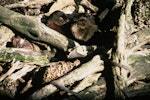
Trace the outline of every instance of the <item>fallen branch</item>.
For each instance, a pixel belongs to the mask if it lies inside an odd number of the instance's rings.
[[[36,20],[32,19],[32,17],[26,16],[20,14],[10,10],[1,6],[0,7],[0,21],[8,26],[13,28],[19,32],[21,33],[18,33],[26,36],[36,41],[41,41],[48,44],[52,45],[58,48],[63,50],[64,51],[68,51],[68,49],[72,48],[77,49],[73,47],[79,46],[76,48],[79,48],[80,44],[73,40],[72,40],[52,29],[51,29],[40,22]],[[89,52],[88,51],[84,49],[79,49],[83,51],[79,52],[84,54],[81,54],[80,53],[81,57],[84,55],[83,57],[85,57],[85,53]]]
[[[51,7],[49,10],[49,12],[45,15],[49,15],[54,12],[58,10],[60,10],[65,7],[67,6],[74,5],[75,5],[75,4],[74,0],[57,0]]]
[[[24,63],[22,63],[18,65],[17,68],[12,67],[11,71],[12,69],[13,71],[17,69],[18,68],[23,68],[17,71],[18,72],[13,73],[10,75],[6,78],[4,79],[6,80],[1,81],[0,84],[1,84],[0,89],[0,93],[10,97],[12,98],[16,98],[15,97],[17,90],[17,86],[19,85],[18,80],[20,78],[27,74],[29,72],[36,68],[38,66],[32,65],[31,65]]]
[[[69,45],[69,43],[71,44],[73,43],[70,43],[69,39],[64,36],[61,34],[60,34],[54,30],[51,29],[46,26],[40,22],[31,18],[32,17],[22,15],[13,11],[10,10],[1,6],[0,7],[0,11],[1,15],[0,16],[0,22],[1,22],[13,28],[22,34],[29,37],[30,38],[37,41],[41,41],[45,42],[49,44],[51,44],[65,51],[66,51]],[[73,42],[72,39],[71,41]]]
[[[96,12],[100,9],[99,8],[93,5],[87,0],[83,0],[80,2],[82,3],[80,4],[85,6],[91,10],[95,12]]]
[[[3,81],[6,77],[10,75],[16,70],[21,68],[23,66],[18,65],[21,63],[19,61],[15,62],[13,61],[11,64],[12,66],[6,73],[0,76],[0,81]]]
[[[41,5],[48,4],[54,1],[55,0],[30,0],[32,1],[28,0],[30,1],[20,1],[20,2],[7,5],[4,6],[10,9],[15,8],[25,7],[32,8],[40,8],[43,6]]]
[[[52,13],[57,10],[60,10],[68,6],[74,5],[75,6],[76,5],[75,0],[57,0],[51,7],[49,10],[49,12],[45,15],[50,15]],[[85,6],[91,10],[95,12],[97,12],[99,10],[98,7],[97,7],[93,5],[87,0],[81,0],[80,4]],[[79,6],[78,4],[77,6]]]
[[[73,90],[75,92],[79,92],[92,85],[94,84],[92,83],[96,83],[101,75],[101,73],[96,73],[89,75],[78,84]]]
[[[96,83],[91,86],[86,88],[86,89],[83,90],[85,91],[81,91],[80,94],[81,96],[82,94],[83,100],[104,100],[106,96],[107,91],[106,93],[107,90],[106,83],[104,77],[103,77],[99,78],[99,79]],[[73,98],[75,97],[72,96],[70,96],[66,99],[73,100],[75,100]]]
[[[10,48],[12,49],[4,49],[4,50],[0,52],[0,61],[3,62],[10,62],[14,59],[17,61],[21,61],[30,63],[43,66],[49,63],[49,61],[55,54],[55,52],[54,51],[48,52],[44,51],[46,52],[42,51],[44,52],[40,51],[42,52],[36,52],[31,50],[15,48]]]
[[[103,70],[104,69],[103,62],[104,61],[100,60],[100,56],[98,55],[96,55],[92,60],[82,65],[78,68],[72,71],[68,74],[64,76],[57,80],[56,79],[57,83],[64,84],[64,86],[68,85],[72,85],[73,84],[77,81],[81,80],[87,76],[93,73],[95,73]],[[50,95],[55,92],[56,92],[57,88],[54,85],[50,84],[48,85],[47,85],[39,90],[34,92],[30,97],[30,99],[41,99],[46,97]]]

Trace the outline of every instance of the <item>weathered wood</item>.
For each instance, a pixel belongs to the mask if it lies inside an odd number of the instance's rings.
[[[131,67],[132,65],[132,69],[130,77],[126,80],[128,81],[126,81],[128,86],[134,82],[140,80],[144,79],[148,77],[149,77],[150,73],[150,62],[149,64],[150,58],[150,50],[146,55],[138,54],[133,54],[128,57],[128,62],[130,65]]]
[[[42,51],[36,52],[31,50],[23,49],[16,48],[12,48],[10,49],[9,48],[2,50],[0,53],[0,61],[2,62],[6,62],[4,63],[9,62],[10,62],[14,59],[17,61],[21,61],[30,63],[43,66],[49,63],[49,61],[53,56],[54,58],[55,53],[54,51],[48,52],[44,51],[46,52]]]
[[[56,31],[49,28],[40,22],[36,20],[32,19],[32,17],[26,16],[20,14],[10,10],[4,7],[0,6],[0,22],[5,24],[12,28],[13,28],[22,34],[29,37],[30,38],[37,41],[42,41],[55,46],[65,51],[70,47],[73,47],[75,41],[72,40],[59,33]]]
[[[73,90],[75,92],[79,92],[92,85],[92,84],[97,82],[101,75],[101,73],[95,73],[90,75],[89,75],[80,82]]]
[[[113,68],[114,79],[115,95],[116,98],[123,98],[126,96],[124,90],[126,88],[131,84],[141,79],[145,79],[150,74],[149,70],[150,70],[148,67],[150,66],[149,61],[150,56],[150,52],[149,50],[145,48],[145,50],[140,48],[147,43],[149,43],[149,39],[150,39],[148,29],[146,29],[140,32],[133,34],[135,28],[133,22],[133,20],[131,14],[131,7],[133,3],[134,0],[127,0],[122,9],[122,11],[120,17],[118,30],[117,35],[117,41],[114,46],[116,47],[114,50],[113,55],[112,57],[114,62],[118,62],[125,65],[128,65],[131,70],[129,78],[126,71],[122,69],[121,70],[117,68]],[[135,39],[132,37],[136,36],[136,38]],[[127,40],[127,37],[131,37],[129,38]],[[137,43],[134,42],[136,41]],[[140,51],[137,50],[142,50]],[[127,28],[128,26],[129,28]],[[129,30],[130,29],[130,32]]]
[[[86,77],[86,76],[91,74],[94,73],[101,71],[104,69],[103,62],[104,61],[100,60],[100,56],[99,55],[95,55],[97,56],[93,57],[93,59],[86,63],[82,65],[78,68],[72,71],[68,74],[64,76],[57,80],[56,79],[57,83],[64,84],[65,86],[67,85],[71,85],[75,83],[77,81],[81,80]],[[34,92],[30,97],[30,99],[41,99],[46,97],[50,95],[56,91],[57,89],[56,87],[51,84],[50,84],[48,85],[47,85],[39,90]]]
[[[94,84],[91,86],[87,88],[83,91],[80,92],[80,96],[81,94],[83,98],[83,100],[104,100],[106,96],[107,87],[106,84],[104,77],[102,77],[95,83],[97,84]],[[74,100],[73,97],[74,96],[71,96],[67,99]]]
[[[11,98],[15,98],[15,97],[17,90],[17,86],[19,86],[19,84],[18,79],[22,77],[28,73],[29,72],[36,68],[38,66],[32,65],[30,65],[26,63],[17,62],[11,67],[13,68],[10,68],[9,72],[6,72],[3,77],[7,76],[9,76],[4,79],[6,80],[0,81],[0,93],[7,96]],[[17,71],[17,69],[21,69],[19,70]],[[15,70],[16,72],[14,72]],[[13,72],[15,73],[12,73]],[[2,77],[1,78],[2,80]]]
[[[73,50],[69,52],[71,53],[75,50],[75,51],[79,51],[76,49],[85,47],[87,48],[89,47],[83,46],[80,47],[80,44],[73,40],[61,34],[54,30],[49,28],[39,21],[35,20],[37,19],[32,19],[32,17],[22,15],[16,12],[10,10],[1,6],[0,7],[0,22],[5,24],[21,33],[18,33],[26,36],[36,41],[38,41],[46,43],[50,45],[52,45],[58,48],[63,50],[64,51],[69,51],[67,50],[71,48],[75,49]],[[74,58],[80,56],[78,57],[83,57],[87,56],[87,55],[89,51],[86,49],[80,49],[80,55],[73,57]],[[90,51],[91,53],[91,48]]]
[[[150,33],[150,28],[146,28],[144,29],[139,31],[134,33],[135,34],[130,34],[132,35],[128,38],[127,39],[126,41],[128,41],[127,46],[126,48],[131,50],[131,53],[138,50],[139,48],[140,50],[140,47],[146,44],[150,43],[150,35],[149,31]]]
[[[114,43],[113,53],[112,55],[113,63],[116,63],[128,66],[131,70],[129,78],[126,72],[123,68],[113,67],[114,81],[114,85],[111,92],[113,96],[124,98],[122,97],[126,96],[130,99],[137,96],[149,95],[150,87],[149,80],[144,80],[149,78],[150,72],[149,66],[150,56],[150,38],[149,33],[150,29],[149,28],[142,30],[138,27],[134,26],[135,22],[137,24],[136,20],[138,20],[140,24],[144,24],[146,27],[146,23],[144,21],[147,16],[143,15],[144,20],[136,13],[138,13],[137,9],[140,11],[144,11],[140,4],[136,6],[132,5],[133,1],[137,3],[136,1],[132,0],[126,0],[126,3],[122,0],[123,6],[120,18],[116,41],[118,41]],[[30,16],[25,16],[14,12],[9,10],[4,10],[3,7],[0,7],[0,22],[18,31],[21,35],[23,34],[39,43],[48,45],[52,45],[64,51],[70,52],[67,57],[71,59],[72,58],[83,57],[87,56],[90,50],[93,51],[98,47],[89,46],[90,49],[88,49],[88,46],[82,45],[82,46],[76,42],[64,36],[53,30],[48,28],[43,24]],[[42,66],[49,62],[48,59],[52,57],[46,55],[41,52],[34,53],[33,51],[28,52],[24,52],[20,49],[12,51],[14,49],[8,50],[11,52],[6,51],[5,53],[2,51],[6,49],[6,42],[15,34],[11,34],[11,36],[7,35],[5,39],[2,37],[5,33],[1,32],[0,38],[0,44],[2,44],[0,48],[1,52],[0,53],[0,61],[5,62],[10,62],[14,59],[25,62],[29,62],[25,66],[21,65],[14,64],[6,73],[2,73],[0,77],[0,90],[1,94],[5,94],[11,97],[15,97],[18,85],[18,79],[22,77],[32,70],[38,66],[31,66],[34,64]],[[77,81],[84,80],[93,74],[92,72],[102,71],[95,67],[98,61],[97,60],[92,63],[85,64],[90,67],[85,67],[81,70],[77,70],[72,72],[56,81],[61,84],[58,85],[72,85]],[[84,97],[85,100],[92,99],[94,100],[99,99],[104,99],[105,96],[107,96],[107,88],[111,87],[112,84],[105,83],[103,78],[102,82],[100,79],[101,85],[94,85],[87,89],[79,93]],[[50,95],[56,91],[56,87],[50,84],[40,90],[35,92],[31,97],[31,99],[34,97],[39,99],[44,98]],[[21,4],[17,3],[16,5],[7,5],[8,8],[21,7],[37,8],[40,9],[44,2],[49,2],[54,0],[44,1],[40,0],[39,5],[37,0],[36,1],[34,6],[34,0]],[[67,0],[68,4],[63,5],[61,2],[59,7],[55,5],[56,9],[53,9],[53,4],[49,10],[58,10],[69,5],[69,2],[73,3],[70,5],[75,5],[73,0]],[[32,77],[31,77],[27,86],[23,89],[21,93],[28,92],[28,90],[32,85]],[[105,11],[100,14],[100,19],[106,18],[105,16],[108,12],[107,8]],[[38,54],[42,55],[39,57],[46,57],[41,60],[35,56]],[[83,90],[82,83],[77,91]],[[90,83],[83,82],[84,86],[88,86]],[[131,14],[131,6],[135,11],[132,12],[136,14]],[[97,77],[91,78],[93,79],[98,77],[100,73],[96,73]],[[115,94],[112,93],[114,86],[115,88]],[[81,4],[84,5],[82,2],[88,0],[81,0]],[[0,66],[4,71],[3,65]],[[59,2],[64,0],[56,0]],[[135,18],[133,22],[132,17]],[[6,59],[8,55],[10,57],[7,59]],[[85,66],[84,64],[79,67]],[[30,57],[33,57],[33,61]],[[134,8],[134,7],[139,7],[140,8]],[[92,11],[96,12],[96,8],[95,10]],[[148,0],[144,2],[149,2]],[[135,27],[137,29],[135,32]],[[32,65],[27,65],[30,63]],[[50,81],[49,79],[46,83]],[[122,1],[116,0],[120,2]],[[69,96],[69,98],[73,96]]]
[[[5,26],[0,25],[0,49],[5,48],[6,47],[6,43],[12,40],[10,39],[15,35],[12,30]]]
[[[130,28],[130,26],[126,20],[127,19],[129,18],[127,17],[131,17],[129,13],[131,13],[130,5],[131,6],[133,2],[133,0],[127,0],[127,1],[122,8],[122,13],[121,11],[119,22],[119,26],[117,32],[117,36],[114,47],[112,58],[114,62],[120,63],[124,65],[128,65],[129,67],[129,64],[127,64],[127,58],[126,49],[125,40],[126,40],[125,38],[127,34],[130,34],[126,32],[126,27],[124,26],[128,25]],[[128,76],[128,72],[126,70],[120,69],[116,67],[114,69],[113,67],[114,81],[114,98],[118,99],[120,98],[124,98],[125,96],[123,92],[123,90],[126,86],[126,80]]]
[[[61,10],[61,9],[66,7],[69,6],[73,5],[74,7],[76,5],[75,0],[57,0],[51,7],[49,10],[49,12],[45,15],[50,15],[52,13],[57,10]],[[99,10],[98,7],[97,7],[93,5],[87,0],[81,0],[81,3],[79,0],[80,3],[79,4],[83,5],[95,12],[97,12]],[[77,6],[79,6],[78,4]]]
[[[137,85],[135,82],[135,86],[128,88],[126,91],[128,98],[132,99],[133,98],[134,98],[137,99],[135,98],[140,99],[146,99],[143,97],[147,97],[145,98],[149,97],[150,89],[150,83],[146,83],[142,82],[140,84],[140,80],[138,83],[137,81]]]
[[[4,6],[8,8],[9,8],[9,9],[23,7],[36,8],[41,8],[42,5],[51,3],[52,2],[54,1],[52,0],[34,0],[30,1],[20,1],[20,2],[7,5]]]

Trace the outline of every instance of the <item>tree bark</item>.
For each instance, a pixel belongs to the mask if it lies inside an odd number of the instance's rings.
[[[10,10],[4,7],[0,6],[0,14],[1,12],[0,17],[0,22],[5,24],[10,27],[16,30],[22,34],[29,37],[30,38],[37,41],[41,41],[51,45],[56,46],[56,47],[65,51],[70,47],[74,47],[75,45],[75,41],[72,40],[59,33],[56,31],[49,28],[43,24],[41,22],[34,19],[31,18],[33,17],[25,16]]]

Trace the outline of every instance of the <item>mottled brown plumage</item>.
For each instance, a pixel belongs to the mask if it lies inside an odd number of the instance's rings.
[[[52,13],[47,19],[46,25],[51,28],[61,33],[63,33],[62,29],[61,25],[62,26],[68,22],[69,20],[66,14],[60,11],[56,11]]]
[[[94,34],[98,29],[97,25],[96,24],[93,16],[86,13],[79,13],[69,14],[71,15],[67,14],[66,14],[60,11],[55,11],[55,12],[51,14],[48,18],[47,22],[46,23],[47,26],[65,35],[70,38],[74,38],[78,40],[84,41],[85,42],[89,40]]]
[[[47,67],[46,71],[45,71],[43,80],[45,84],[46,83],[52,81],[64,75],[70,71],[75,67],[79,65],[80,63],[80,61],[78,60],[74,61],[73,63],[71,62],[60,61],[58,62],[53,62],[48,66],[50,67]]]
[[[81,40],[85,42],[89,40],[94,34],[98,29],[97,25],[95,24],[94,20],[90,19],[87,17],[81,16],[83,17],[81,17],[78,19],[77,19],[76,23],[72,25],[71,30],[73,35],[76,39]]]
[[[20,37],[13,37],[12,39],[12,43],[13,47],[18,48],[23,48],[33,50],[33,45],[27,40]]]

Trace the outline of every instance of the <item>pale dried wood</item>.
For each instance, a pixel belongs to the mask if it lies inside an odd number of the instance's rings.
[[[101,71],[104,69],[103,62],[104,61],[100,60],[100,56],[99,55],[95,55],[97,56],[93,57],[93,59],[86,63],[82,65],[78,68],[72,71],[66,75],[57,80],[54,81],[58,81],[56,82],[61,84],[59,85],[64,84],[65,86],[67,85],[71,85],[75,83],[77,81],[81,80],[87,76],[94,73]],[[56,92],[57,88],[51,84],[50,84],[48,85],[47,85],[39,90],[34,92],[30,97],[30,99],[41,99],[46,97],[50,95],[55,92]]]
[[[25,7],[34,8],[41,8],[42,5],[51,3],[55,0],[30,0],[26,1],[22,1],[15,3],[7,5],[3,5],[6,7],[10,9],[15,8]]]
[[[80,44],[73,40],[69,38],[68,38],[60,33],[48,27],[39,21],[35,19],[31,19],[34,17],[25,16],[10,10],[4,7],[0,6],[0,22],[5,24],[10,27],[15,29],[16,30],[21,34],[26,36],[36,41],[38,41],[46,43],[50,45],[52,45],[58,48],[63,50],[64,51],[69,51],[67,50],[71,48],[75,49],[78,49],[80,46]],[[85,57],[85,53],[86,55],[88,51],[84,49],[79,49],[83,51],[80,51],[81,57]],[[81,48],[83,47],[82,45]],[[84,54],[81,54],[82,53]]]

